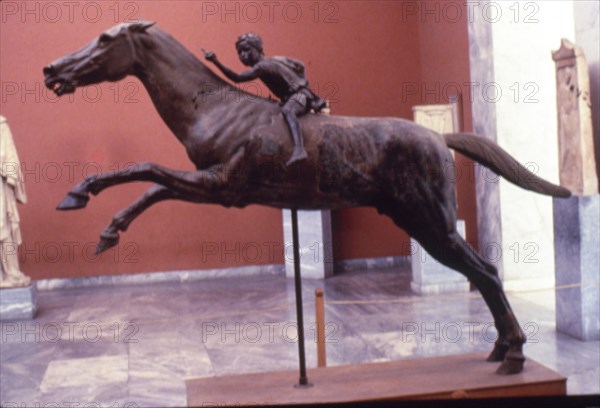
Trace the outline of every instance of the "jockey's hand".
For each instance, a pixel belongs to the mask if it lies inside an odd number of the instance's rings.
[[[216,54],[215,53],[211,51],[207,51],[203,49],[202,49],[205,59],[209,61],[214,62],[217,60]]]

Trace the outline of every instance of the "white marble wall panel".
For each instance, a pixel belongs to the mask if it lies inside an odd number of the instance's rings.
[[[493,82],[487,85],[486,99],[495,106],[497,118],[497,142],[523,164],[545,179],[558,183],[558,159],[556,111],[555,69],[551,54],[562,37],[574,38],[573,5],[571,1],[526,3],[495,2],[495,8],[502,10],[490,24],[492,28],[494,77]],[[501,241],[497,243],[502,255],[504,285],[507,290],[533,289],[554,286],[554,256],[552,203],[551,198],[525,191],[503,180],[495,181],[491,178],[487,182],[500,184],[499,200],[502,232]]]

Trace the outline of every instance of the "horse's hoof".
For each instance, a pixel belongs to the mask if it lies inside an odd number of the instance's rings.
[[[523,369],[525,358],[521,356],[513,357],[508,356],[501,365],[500,365],[496,371],[497,374],[502,375],[509,375],[516,374],[520,373]]]
[[[78,194],[69,192],[62,202],[57,206],[57,210],[65,211],[68,210],[74,210],[84,208],[89,200],[89,196],[82,194]]]
[[[100,254],[105,251],[117,245],[119,241],[119,233],[113,233],[115,234],[110,233],[104,234],[104,233],[100,235],[100,240],[96,248],[96,254]]]
[[[495,343],[494,348],[487,358],[486,361],[491,362],[499,362],[504,361],[507,353],[509,349],[509,345],[500,344],[496,344]]]

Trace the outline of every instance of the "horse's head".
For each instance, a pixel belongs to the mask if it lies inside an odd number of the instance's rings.
[[[59,96],[74,92],[76,87],[88,85],[106,81],[117,81],[132,73],[135,62],[135,50],[132,35],[144,32],[155,23],[139,21],[141,22],[119,24],[106,31],[79,50],[60,58],[44,68],[45,85]]]

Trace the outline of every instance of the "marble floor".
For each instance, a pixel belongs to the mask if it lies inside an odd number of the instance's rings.
[[[39,313],[34,321],[2,323],[0,333],[0,405],[7,407],[42,406],[108,406],[112,407],[181,406],[186,404],[184,379],[297,368],[297,339],[293,281],[281,276],[259,276],[231,279],[212,279],[194,282],[39,291]],[[314,318],[314,290],[322,286],[326,299],[326,327],[328,365],[354,364],[491,350],[495,335],[490,314],[478,293],[422,297],[411,294],[408,269],[346,272],[323,281],[304,280],[303,285],[308,368],[316,366]],[[530,341],[524,350],[527,356],[568,377],[568,393],[573,396],[600,393],[600,342],[581,342],[555,331],[553,290],[510,294],[509,298]]]

